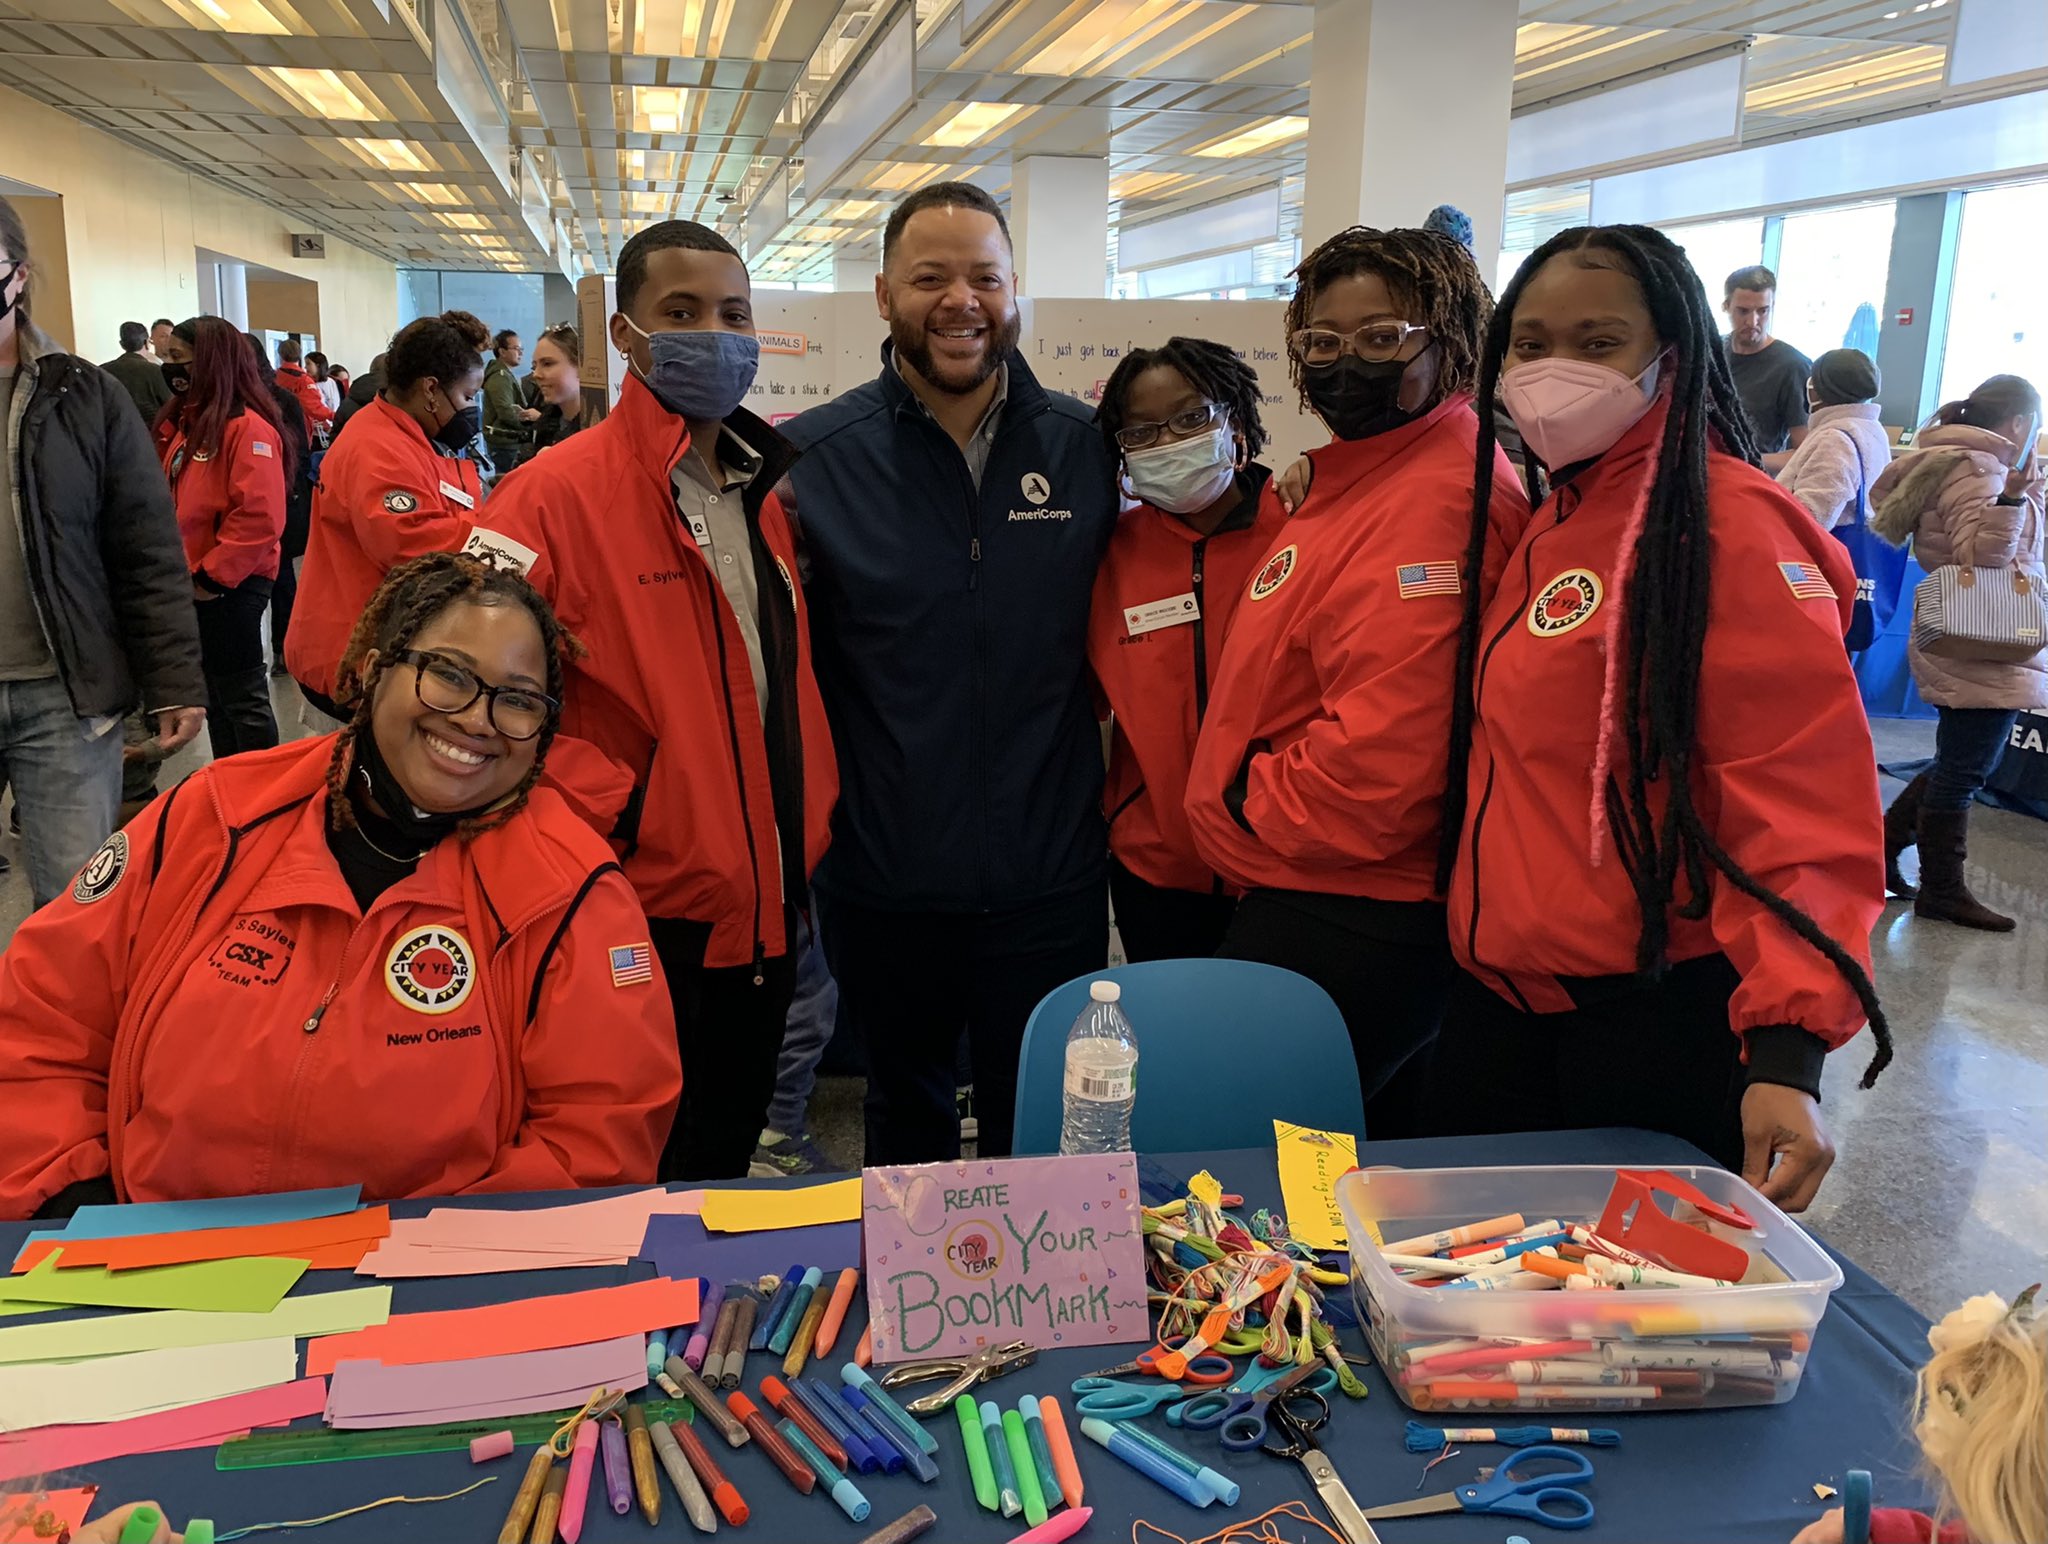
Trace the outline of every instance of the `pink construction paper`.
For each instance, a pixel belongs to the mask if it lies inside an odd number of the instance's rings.
[[[648,1378],[644,1364],[632,1378],[616,1379],[602,1385],[579,1384],[569,1389],[538,1393],[520,1399],[375,1415],[331,1418],[329,1424],[338,1429],[378,1429],[450,1422],[492,1420],[505,1417],[576,1409],[588,1400],[598,1385],[617,1392],[634,1392],[647,1386]]]
[[[508,1251],[633,1256],[637,1251],[651,1214],[694,1215],[701,1212],[702,1190],[673,1193],[652,1189],[588,1202],[525,1211],[440,1207],[414,1222],[426,1224],[393,1231],[394,1241]]]
[[[56,1472],[141,1453],[210,1446],[256,1427],[320,1413],[326,1402],[327,1380],[318,1377],[120,1421],[84,1425],[43,1427],[0,1436],[0,1480]]]
[[[472,1249],[384,1240],[356,1265],[356,1275],[384,1279],[461,1276],[534,1270],[621,1265],[630,1261],[631,1254],[602,1255]]]
[[[436,1363],[388,1366],[373,1360],[344,1360],[333,1371],[326,1410],[330,1419],[466,1406],[480,1406],[581,1386],[586,1396],[594,1387],[618,1387],[637,1368],[645,1386],[645,1336],[631,1334],[592,1344]]]

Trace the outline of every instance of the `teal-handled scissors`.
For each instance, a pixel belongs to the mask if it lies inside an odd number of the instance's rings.
[[[1183,1400],[1189,1392],[1178,1383],[1139,1382],[1088,1375],[1072,1383],[1072,1392],[1077,1396],[1076,1407],[1082,1416],[1098,1418],[1114,1422],[1136,1420],[1162,1407]]]
[[[1204,1429],[1220,1424],[1238,1397],[1243,1396],[1249,1409],[1249,1397],[1293,1371],[1296,1364],[1269,1365],[1261,1361],[1253,1361],[1231,1385],[1223,1389],[1209,1389],[1167,1409],[1164,1416],[1170,1426]],[[1296,1386],[1326,1396],[1340,1385],[1334,1370],[1325,1363],[1317,1362],[1315,1374]]]
[[[1373,1520],[1459,1511],[1509,1516],[1561,1529],[1582,1529],[1592,1524],[1595,1513],[1593,1502],[1578,1488],[1593,1479],[1594,1467],[1583,1455],[1560,1446],[1540,1445],[1520,1449],[1495,1469],[1492,1477],[1433,1496],[1369,1509],[1362,1515]],[[1566,1467],[1531,1474],[1531,1466],[1551,1460]]]

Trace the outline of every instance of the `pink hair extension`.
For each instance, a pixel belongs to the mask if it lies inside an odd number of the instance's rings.
[[[1601,867],[1604,857],[1608,827],[1604,793],[1611,765],[1621,658],[1625,652],[1621,635],[1624,608],[1621,603],[1632,577],[1636,551],[1646,519],[1648,499],[1659,469],[1659,457],[1653,454],[1622,535],[1610,593],[1604,641],[1606,653],[1596,756],[1592,771],[1589,817],[1589,857],[1592,868]]]

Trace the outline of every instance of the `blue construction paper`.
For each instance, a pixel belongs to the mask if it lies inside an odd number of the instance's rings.
[[[360,1205],[361,1191],[359,1184],[327,1189],[186,1201],[80,1206],[60,1235],[69,1240],[103,1239],[195,1230],[240,1227],[325,1218],[353,1211]]]
[[[678,1279],[701,1276],[719,1282],[782,1276],[793,1261],[829,1274],[861,1265],[861,1224],[855,1221],[799,1228],[762,1230],[740,1233],[708,1233],[698,1216],[657,1214],[651,1217],[638,1257],[652,1262],[658,1275]]]

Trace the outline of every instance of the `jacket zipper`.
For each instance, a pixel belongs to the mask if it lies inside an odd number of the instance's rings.
[[[1205,619],[1206,609],[1204,571],[1207,537],[1194,542],[1192,553],[1191,589],[1195,602],[1195,615],[1192,632],[1196,718],[1198,731],[1205,719],[1209,690],[1209,682],[1206,658]],[[1220,875],[1212,875],[1211,894],[1218,897],[1225,893],[1224,882]]]
[[[293,1111],[305,1067],[314,1049],[314,1041],[325,1015],[351,973],[350,966],[359,941],[375,916],[383,909],[385,896],[380,896],[358,920],[344,946],[336,974],[322,998],[301,1025],[302,1042],[289,1077],[282,1108]],[[289,1174],[291,1162],[296,1158],[297,1124],[294,1120],[286,1134],[291,1146],[283,1163],[272,1162],[265,1173],[258,1176],[259,1189],[281,1182],[281,1175]]]
[[[980,909],[990,908],[990,857],[988,765],[986,694],[986,615],[980,580],[983,552],[980,537],[980,491],[967,467],[965,452],[934,421],[929,430],[942,436],[952,452],[966,494],[970,536],[969,555],[969,591],[974,597],[974,713],[973,736],[974,778],[980,817],[980,841],[978,853]]]
[[[732,763],[741,810],[753,891],[753,984],[758,987],[764,984],[765,944],[762,938],[762,888],[758,850],[744,774],[741,743],[729,676],[728,647],[718,607],[723,603],[723,594],[716,577],[699,555],[695,560],[709,586],[718,654],[719,673],[726,714]]]
[[[8,431],[5,436],[15,456],[14,507],[17,543],[21,551],[27,585],[44,644],[56,665],[60,681],[64,678],[63,660],[49,623],[47,598],[41,593],[41,577],[28,550],[27,514],[30,501],[27,448],[30,437],[28,419],[36,407],[46,372],[38,367],[34,386],[21,404],[18,417],[19,433],[12,424],[0,427]],[[69,392],[72,377],[81,372],[74,365],[50,395],[43,417],[55,411],[55,402]],[[67,695],[71,695],[69,681],[65,680]]]

